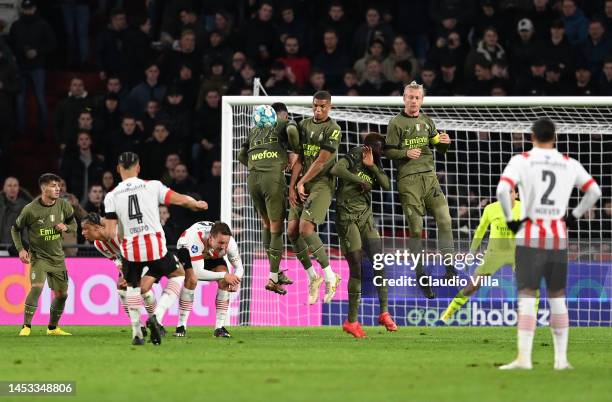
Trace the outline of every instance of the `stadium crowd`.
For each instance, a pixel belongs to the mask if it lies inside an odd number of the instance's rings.
[[[0,178],[5,182],[0,198],[0,243],[10,243],[9,227],[30,197],[10,171],[9,142],[28,136],[57,150],[57,170],[65,180],[65,196],[86,211],[101,211],[104,194],[113,188],[118,179],[114,168],[118,155],[129,150],[141,155],[144,179],[158,179],[180,192],[207,199],[211,209],[198,218],[178,209],[164,212],[170,242],[196,219],[217,219],[220,207],[221,96],[226,95],[252,95],[254,77],[260,77],[268,95],[310,95],[324,88],[336,95],[399,95],[404,85],[415,79],[424,85],[428,95],[612,95],[612,0],[385,0],[377,1],[223,0],[60,0],[56,1],[0,0],[0,159]],[[74,72],[65,96],[53,110],[49,111],[45,79],[50,68]],[[104,90],[91,94],[81,74],[96,74]],[[457,205],[453,212],[459,220],[483,202],[480,198],[469,205]],[[25,102],[30,91],[36,100],[35,119]],[[610,205],[603,209],[610,223]],[[45,134],[52,129],[52,140]]]

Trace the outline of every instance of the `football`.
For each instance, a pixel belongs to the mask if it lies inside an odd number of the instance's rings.
[[[255,126],[260,127],[271,127],[275,125],[277,120],[277,116],[275,110],[271,106],[267,105],[261,105],[256,107],[253,113],[252,119]]]

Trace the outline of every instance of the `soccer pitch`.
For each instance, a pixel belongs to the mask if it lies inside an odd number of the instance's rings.
[[[131,346],[127,327],[65,327],[75,335],[71,337],[49,337],[44,334],[45,327],[34,327],[30,338],[17,338],[18,327],[2,326],[0,330],[0,379],[20,381],[76,381],[76,396],[51,397],[55,400],[80,401],[273,401],[512,401],[609,401],[612,390],[612,332],[610,328],[570,328],[569,358],[576,370],[560,372],[552,371],[553,351],[549,328],[538,328],[535,339],[532,371],[500,372],[496,366],[511,361],[516,353],[516,328],[403,327],[396,333],[387,333],[382,328],[365,327],[369,339],[353,339],[336,327],[299,328],[283,327],[232,327],[232,339],[213,338],[210,327],[189,328],[188,338],[174,338],[168,334],[161,345]],[[1,401],[41,400],[45,397],[0,397]]]

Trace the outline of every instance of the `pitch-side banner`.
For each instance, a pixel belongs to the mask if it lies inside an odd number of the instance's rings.
[[[113,262],[103,258],[67,258],[66,262],[69,275],[69,295],[61,321],[62,325],[129,325],[129,319],[123,309],[116,291],[117,269]],[[28,269],[16,258],[0,258],[0,325],[20,325],[23,321],[23,306],[29,287]],[[200,282],[196,290],[193,308],[189,321],[189,325],[215,325],[215,300],[217,288],[216,283]],[[38,304],[38,309],[33,321],[33,325],[47,325],[49,318],[49,311],[53,293],[46,284]],[[163,324],[171,327],[176,325],[178,314],[178,303],[175,303],[166,315]],[[161,284],[154,285],[153,290],[157,297],[161,295],[166,279],[162,279]],[[146,311],[142,307],[143,323],[146,318]],[[232,303],[232,309],[234,312],[236,303]]]

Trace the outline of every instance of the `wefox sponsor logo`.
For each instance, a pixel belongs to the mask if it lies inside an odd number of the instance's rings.
[[[251,160],[254,161],[266,159],[278,158],[279,156],[277,151],[264,151],[251,155]]]

